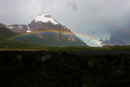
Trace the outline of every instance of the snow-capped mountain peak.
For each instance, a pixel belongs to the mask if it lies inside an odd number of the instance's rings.
[[[59,23],[50,16],[52,15],[47,14],[43,14],[38,16],[33,20],[36,22],[45,22],[43,23],[50,22],[54,24],[54,25],[58,25]]]

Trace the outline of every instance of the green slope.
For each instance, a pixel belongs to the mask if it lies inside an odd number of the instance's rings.
[[[0,26],[0,39],[2,39],[10,37],[16,34],[16,33],[4,27]]]
[[[2,48],[7,49],[12,49],[16,48],[23,49],[24,48],[25,49],[29,49],[34,48],[32,49],[36,48],[40,48],[40,46],[31,44],[30,42],[30,44],[22,42],[11,41],[7,41],[6,39],[17,34],[17,33],[14,32],[8,29],[7,28],[0,25],[0,49],[4,49]]]
[[[54,46],[58,47],[73,46],[81,46],[80,42],[79,40],[79,44],[78,41],[76,42],[69,41],[67,38],[60,38],[60,40],[56,40],[54,37],[54,36],[47,34],[40,34],[45,38],[40,38],[35,35],[36,34],[32,34],[30,35],[24,36],[13,39],[11,40],[13,41],[22,42],[30,44],[35,44],[41,46]],[[85,44],[84,45],[85,47]]]
[[[24,43],[23,42],[19,42],[7,41],[4,41],[0,42],[0,49],[40,49],[41,47],[37,45]]]
[[[30,44],[33,44],[39,46],[37,45],[42,46],[51,47],[53,46],[58,47],[73,46],[81,46],[81,42],[80,44],[81,41],[74,42],[70,41],[66,38],[65,37],[63,38],[57,36],[58,39],[59,37],[59,40],[56,39],[53,35],[49,34],[40,34],[45,38],[40,38],[35,34],[30,34],[32,35],[28,35],[20,37],[15,38],[10,40],[12,42],[7,41],[6,43],[10,43],[8,44],[12,43],[16,44],[16,45],[19,49],[21,46],[21,42],[22,43],[26,44],[24,43],[32,45]],[[3,41],[4,41],[8,38],[13,36],[17,34],[17,33],[14,32],[6,28],[7,27],[0,26],[0,42]],[[87,45],[82,43],[83,46],[85,46]],[[19,45],[20,47],[18,47]]]

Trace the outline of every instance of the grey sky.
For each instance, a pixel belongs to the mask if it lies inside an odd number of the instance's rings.
[[[83,32],[84,34],[84,30],[101,29],[113,28],[117,27],[122,27],[127,29],[130,22],[130,0],[0,0],[0,21],[1,23],[10,24],[16,24],[14,23],[21,24],[27,24],[31,22],[37,15],[47,13],[51,14],[53,18],[54,18],[59,22],[64,25],[68,27],[70,30],[78,32]]]

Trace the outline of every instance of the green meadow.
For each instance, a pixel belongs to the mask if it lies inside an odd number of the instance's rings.
[[[130,51],[130,47],[129,45],[119,46],[118,45],[112,46],[95,47],[83,46],[74,46],[62,47],[64,46],[60,47],[50,46],[51,47],[44,46],[40,46],[33,44],[29,44],[21,42],[7,41],[1,39],[0,42],[0,50],[11,51],[87,51],[92,52],[97,51],[101,52],[102,51],[108,52],[106,51]]]

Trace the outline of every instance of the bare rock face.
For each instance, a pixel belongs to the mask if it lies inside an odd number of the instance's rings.
[[[21,24],[17,25],[19,24],[12,24],[14,25],[10,25],[6,27],[14,32],[19,33],[23,33],[27,32],[28,28],[27,30],[27,25]]]

